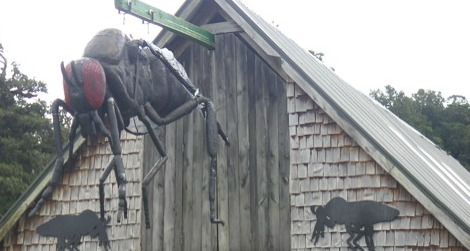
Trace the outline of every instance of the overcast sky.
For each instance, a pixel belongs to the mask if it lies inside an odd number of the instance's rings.
[[[338,75],[355,87],[366,94],[372,89],[382,88],[389,84],[410,94],[421,88],[441,91],[445,97],[456,94],[470,98],[470,5],[469,1],[445,0],[395,0],[391,1],[367,0],[292,0],[286,1],[264,0],[242,0],[246,5],[270,22],[278,25],[279,29],[306,49],[323,52],[325,64],[335,68]],[[157,35],[159,28],[153,25],[142,24],[139,20],[131,16],[119,15],[114,8],[113,0],[47,0],[39,1],[13,0],[3,1],[0,11],[0,42],[4,46],[8,59],[18,62],[23,72],[47,83],[49,90],[48,99],[63,97],[59,65],[61,61],[69,61],[80,57],[86,44],[96,32],[104,28],[113,27],[121,29],[137,38],[151,40]],[[174,13],[184,1],[180,0],[149,0],[145,1],[170,13]]]

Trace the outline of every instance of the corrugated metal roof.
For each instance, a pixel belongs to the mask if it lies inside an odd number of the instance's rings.
[[[460,227],[468,234],[470,234],[470,173],[457,161],[417,131],[376,102],[348,84],[312,55],[253,12],[237,0],[226,1],[256,30],[288,64],[292,67],[346,120],[373,145],[409,179],[434,203]]]

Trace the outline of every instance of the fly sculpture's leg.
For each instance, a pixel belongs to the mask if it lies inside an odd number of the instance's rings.
[[[162,144],[156,135],[146,114],[145,115],[145,110],[143,106],[139,108],[138,115],[139,119],[143,122],[147,129],[153,142],[157,149],[161,157],[153,166],[150,170],[145,176],[142,182],[142,193],[144,212],[146,228],[150,228],[150,218],[148,206],[148,194],[147,187],[150,182],[166,161],[167,159],[167,155]]]
[[[229,144],[228,140],[217,121],[215,115],[215,111],[212,103],[209,99],[199,96],[189,100],[163,118],[159,116],[152,106],[148,102],[145,106],[145,112],[153,122],[159,125],[166,125],[188,114],[200,104],[203,103],[207,109],[206,116],[206,124],[207,136],[208,152],[211,159],[209,187],[210,217],[211,222],[217,224],[219,223],[224,224],[221,220],[217,219],[215,215],[215,195],[216,187],[217,165],[217,157],[218,143],[217,134],[220,134],[227,144]],[[156,165],[154,166],[145,178],[143,185],[147,185],[157,172]],[[146,125],[150,133],[151,129],[150,124]],[[144,197],[144,211],[145,209],[145,199]]]
[[[69,135],[69,157],[70,159],[73,155],[73,145],[75,140],[76,132],[78,128],[78,120],[75,115],[73,117],[72,123]]]
[[[149,102],[145,106],[145,112],[154,123],[160,126],[169,124],[188,114],[193,110],[200,104],[205,104],[206,108],[209,105],[206,105],[212,102],[207,98],[202,96],[198,96],[183,104],[166,116],[161,118]],[[218,121],[215,119],[216,127],[216,135],[219,134],[226,144],[226,145],[230,145],[228,138],[222,129]]]
[[[118,213],[117,218],[119,223],[124,213],[124,218],[127,218],[127,211],[126,190],[125,186],[127,181],[124,167],[121,154],[122,150],[120,140],[120,135],[115,111],[116,107],[113,98],[109,98],[107,101],[107,110],[111,129],[110,138],[110,145],[114,156],[105,169],[99,181],[100,205],[100,212],[101,220],[105,221],[104,216],[104,182],[113,168],[114,168],[116,179],[118,186],[118,194],[119,198],[118,209]]]
[[[53,168],[53,172],[52,177],[47,187],[43,192],[40,199],[36,204],[34,208],[29,212],[28,216],[30,217],[36,214],[37,212],[52,195],[53,192],[63,176],[64,166],[63,146],[60,126],[59,113],[59,107],[65,108],[66,106],[64,101],[60,99],[56,99],[51,106],[51,110],[53,119],[53,123],[54,135],[57,157]],[[70,147],[73,147],[73,141],[70,145]],[[71,133],[76,133],[72,131]]]
[[[217,224],[224,224],[224,222],[216,217],[216,207],[215,202],[216,198],[217,174],[217,163],[218,141],[217,135],[219,129],[218,124],[216,118],[215,110],[212,102],[207,102],[206,105],[207,110],[206,123],[206,129],[207,145],[208,153],[211,159],[211,163],[209,173],[209,192],[210,214],[210,222]]]
[[[115,158],[111,159],[104,171],[99,180],[99,190],[100,210],[100,217],[101,221],[105,222],[104,201],[105,194],[104,193],[104,183],[113,168],[114,168],[115,164]]]
[[[158,172],[166,161],[167,160],[167,156],[165,151],[163,145],[155,134],[149,120],[149,118],[158,125],[162,126],[170,123],[186,115],[196,108],[199,102],[204,102],[196,98],[188,101],[173,111],[162,119],[149,103],[139,109],[138,115],[140,120],[144,123],[150,135],[152,140],[158,151],[161,157],[153,166],[150,170],[145,176],[142,183],[143,204],[144,210],[146,228],[150,228],[150,219],[148,207],[148,197],[147,186]]]

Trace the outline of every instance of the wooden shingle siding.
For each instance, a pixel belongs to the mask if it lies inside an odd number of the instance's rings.
[[[349,201],[370,200],[377,201],[398,209],[400,213],[399,218],[391,222],[374,224],[374,241],[377,250],[466,250],[450,233],[401,186],[388,174],[362,149],[317,105],[294,83],[288,83],[287,90],[287,107],[289,114],[289,124],[291,151],[290,183],[291,207],[292,250],[348,250],[346,240],[349,236],[346,232],[344,225],[337,225],[332,229],[326,227],[324,237],[320,237],[316,246],[310,241],[316,221],[316,216],[310,211],[310,206],[323,206],[332,198],[339,196]],[[367,248],[363,237],[360,242],[361,246]]]
[[[11,230],[9,234],[4,240],[3,246],[0,250],[56,250],[56,239],[39,236],[36,231],[37,227],[47,221],[59,215],[78,214],[87,209],[92,210],[99,214],[99,195],[98,191],[99,179],[112,155],[108,142],[102,139],[93,144],[89,142],[82,146],[75,158],[73,168],[66,171],[62,180],[52,195],[52,199],[47,202],[35,217],[29,218],[25,215],[21,217],[16,227]],[[106,215],[112,217],[107,229],[111,250],[140,250],[141,195],[140,181],[142,177],[142,158],[143,138],[124,133],[121,137],[123,162],[126,169],[127,180],[128,218],[118,223],[116,219],[118,199],[117,187],[113,171],[105,183],[105,205]],[[98,244],[98,239],[92,239],[88,236],[84,236],[79,250],[101,250]]]
[[[288,187],[289,163],[288,120],[285,82],[242,40],[234,34],[216,34],[216,49],[211,51],[192,42],[179,58],[194,83],[199,87],[202,94],[212,99],[215,105],[218,120],[229,137],[231,145],[227,147],[219,140],[217,196],[218,217],[225,221],[225,226],[210,224],[209,217],[208,185],[209,179],[209,157],[207,153],[205,123],[199,111],[193,112],[176,123],[167,126],[162,138],[166,138],[166,149],[172,161],[168,161],[164,170],[158,174],[153,182],[152,207],[152,229],[148,230],[143,229],[143,250],[288,250],[290,246],[290,205]],[[157,157],[155,150],[150,141],[145,138],[144,168],[146,173]],[[175,180],[169,187],[168,180]],[[160,186],[155,184],[164,181]]]

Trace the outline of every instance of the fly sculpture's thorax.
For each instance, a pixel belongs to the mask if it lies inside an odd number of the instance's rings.
[[[100,32],[92,38],[85,48],[84,52],[84,56],[96,59],[103,63],[114,65],[118,65],[123,58],[124,51],[126,43],[130,40],[119,30],[115,29],[107,29]]]
[[[178,81],[179,81],[175,75],[161,59],[156,57],[148,49],[140,49],[138,45],[132,41],[120,31],[116,29],[107,29],[98,33],[87,45],[84,52],[84,57],[88,57],[96,59],[101,63],[106,74],[106,79],[108,83],[108,91],[111,96],[118,97],[123,94],[123,89],[139,106],[149,101],[160,115],[164,116],[177,107],[183,102],[191,98],[192,94],[187,91]],[[125,121],[136,115],[125,111],[134,111],[126,104],[120,101],[122,99],[116,98],[117,105],[119,106]]]

